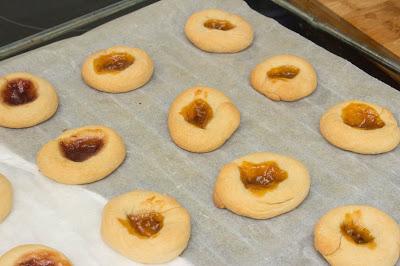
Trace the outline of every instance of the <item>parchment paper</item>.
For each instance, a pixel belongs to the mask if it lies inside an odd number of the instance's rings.
[[[368,204],[378,207],[400,222],[400,148],[387,154],[372,156],[360,155],[343,151],[328,144],[319,133],[319,118],[327,108],[339,102],[350,99],[359,99],[373,102],[391,108],[396,118],[400,117],[400,93],[363,72],[351,64],[252,10],[240,0],[164,0],[103,25],[79,37],[71,38],[1,62],[0,75],[16,71],[28,71],[48,79],[57,89],[61,103],[57,114],[49,121],[33,128],[21,130],[0,129],[0,140],[11,150],[29,161],[34,162],[36,153],[44,143],[60,134],[63,129],[92,124],[104,124],[117,130],[125,139],[128,151],[126,162],[108,178],[85,187],[108,198],[138,188],[159,191],[176,197],[190,212],[192,217],[192,235],[188,248],[181,256],[198,265],[325,265],[324,261],[313,248],[313,227],[318,218],[330,209],[343,204]],[[309,169],[312,179],[310,195],[298,209],[270,220],[258,221],[241,217],[214,207],[211,197],[215,179],[221,167],[235,158],[257,151],[270,151],[292,156],[303,162]],[[166,120],[169,105],[182,90],[195,85],[205,85],[219,89],[232,99],[241,112],[241,126],[225,145],[216,151],[205,154],[193,154],[177,148],[169,138]],[[128,45],[146,50],[155,61],[155,74],[147,85],[133,92],[115,95],[98,92],[86,86],[80,76],[81,64],[87,55],[116,44]],[[318,88],[311,96],[294,103],[270,101],[250,87],[248,79],[251,69],[265,58],[282,53],[290,53],[304,57],[314,65],[318,74]],[[256,39],[249,49],[237,54],[212,54],[203,52],[191,45],[184,35],[183,26],[189,15],[195,11],[215,7],[239,14],[253,24]]]

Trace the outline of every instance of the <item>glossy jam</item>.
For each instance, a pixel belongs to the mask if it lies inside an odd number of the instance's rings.
[[[342,109],[342,119],[344,123],[352,127],[367,130],[371,130],[381,128],[385,126],[384,121],[380,117],[376,110],[372,107],[366,104],[360,103],[351,103]]]
[[[25,255],[14,264],[14,266],[72,266],[68,261],[62,258],[57,254],[53,252],[47,251],[39,251],[41,252],[36,252]]]
[[[103,139],[98,137],[77,137],[73,136],[68,139],[61,140],[59,143],[61,149],[65,157],[72,161],[77,162],[82,162],[97,154],[101,150],[104,145]]]
[[[213,19],[209,19],[204,23],[204,27],[211,29],[213,29],[225,31],[231,30],[231,29],[235,28],[235,25],[226,20]]]
[[[134,57],[131,55],[127,53],[115,52],[112,53],[100,56],[94,60],[94,68],[96,72],[100,74],[109,73],[116,73],[121,71],[127,68],[133,64],[134,62]]]
[[[131,214],[126,216],[126,219],[118,219],[121,224],[127,229],[129,233],[137,236],[143,238],[148,238],[156,236],[158,232],[162,229],[163,225],[164,218],[162,214],[155,212],[151,212],[147,213],[137,214],[135,215]]]
[[[204,129],[212,118],[213,118],[213,111],[210,105],[205,101],[201,99],[196,99],[182,109],[180,113],[184,118],[186,121],[195,126]]]
[[[370,248],[375,248],[376,244],[373,237],[368,229],[360,225],[361,216],[361,212],[362,211],[358,210],[352,213],[346,213],[344,220],[340,227],[342,235],[347,239],[353,243],[359,245],[364,245]]]
[[[5,103],[9,105],[20,105],[32,102],[37,98],[37,92],[35,87],[32,81],[24,79],[15,79],[7,82],[6,87],[2,92],[2,98]]]
[[[260,163],[254,163],[243,161],[239,167],[240,175],[241,180],[245,187],[254,193],[261,196],[265,194],[269,190],[276,188],[281,182],[285,180],[288,176],[287,172],[279,167],[277,163],[273,161],[268,161]]]
[[[292,65],[283,65],[281,66],[272,68],[267,72],[267,76],[272,79],[292,79],[296,77],[300,71],[300,69],[299,68]]]

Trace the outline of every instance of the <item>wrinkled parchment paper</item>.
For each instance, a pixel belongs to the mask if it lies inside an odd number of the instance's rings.
[[[350,99],[370,101],[391,108],[396,118],[400,117],[400,93],[363,72],[345,60],[332,54],[275,22],[251,10],[242,0],[164,0],[103,25],[81,36],[58,42],[0,63],[0,75],[16,71],[27,71],[46,78],[55,86],[60,97],[60,109],[51,120],[30,129],[16,130],[0,128],[0,142],[27,161],[34,162],[36,153],[44,143],[60,134],[63,129],[92,124],[104,124],[117,130],[125,139],[128,151],[127,159],[121,167],[106,179],[83,187],[108,198],[138,188],[159,191],[176,197],[189,211],[192,217],[192,235],[188,248],[181,256],[197,265],[325,265],[324,259],[313,249],[313,227],[318,218],[330,209],[342,204],[369,204],[381,209],[400,222],[400,148],[386,154],[373,156],[361,155],[343,151],[328,144],[319,133],[319,118],[327,108],[339,102]],[[311,191],[307,199],[294,211],[269,220],[260,221],[244,218],[214,207],[211,196],[215,179],[221,167],[234,159],[255,151],[270,151],[292,156],[303,162],[309,169],[312,179]],[[181,91],[195,85],[204,85],[219,89],[232,99],[241,112],[241,126],[225,145],[216,151],[205,154],[193,154],[177,148],[169,138],[166,120],[169,105]],[[99,92],[86,86],[80,76],[80,65],[88,54],[118,44],[128,45],[146,50],[155,61],[155,74],[149,83],[136,91],[115,95]],[[251,69],[265,58],[282,53],[290,53],[304,57],[314,65],[318,74],[318,88],[311,96],[293,103],[271,101],[252,89],[248,80]],[[207,8],[221,8],[241,15],[253,25],[256,39],[250,48],[238,54],[209,54],[196,48],[184,37],[183,26],[190,13]],[[77,253],[80,247],[72,247]]]

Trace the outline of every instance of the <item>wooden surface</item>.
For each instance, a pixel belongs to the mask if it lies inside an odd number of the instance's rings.
[[[384,56],[400,62],[400,0],[288,0],[293,4],[302,10],[313,16],[323,23],[326,23],[353,39],[361,43],[365,46]]]

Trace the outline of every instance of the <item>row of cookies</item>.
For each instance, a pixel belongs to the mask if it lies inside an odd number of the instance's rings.
[[[224,143],[226,139],[230,136],[237,127],[239,123],[238,119],[234,119],[240,117],[239,113],[230,101],[225,99],[222,97],[209,97],[216,99],[216,105],[213,106],[217,108],[209,107],[214,105],[208,104],[208,93],[201,93],[201,88],[199,94],[197,87],[194,91],[193,101],[187,100],[191,96],[186,98],[188,104],[182,107],[182,109],[176,108],[179,112],[172,111],[175,103],[175,107],[182,103],[185,99],[177,101],[172,105],[169,117],[169,126],[171,135],[174,141],[180,146],[189,150],[192,148],[190,146],[185,148],[185,141],[181,142],[184,143],[180,145],[181,138],[189,137],[189,140],[185,140],[190,145],[196,145],[202,147],[197,143],[190,140],[190,136],[194,133],[189,126],[189,130],[184,129],[186,124],[196,125],[194,126],[204,129],[208,129],[208,127],[212,127],[208,123],[210,120],[219,122],[215,123],[216,127],[221,126],[221,122],[223,123],[224,118],[229,120],[234,125],[231,125],[231,129],[224,133],[222,137],[219,137],[219,133],[217,129],[213,132],[217,134],[216,136],[218,140],[217,144],[213,144],[210,150],[217,148]],[[315,85],[314,89],[313,86],[309,86],[305,93],[299,95],[301,96],[293,96],[293,93],[289,93],[289,97],[285,95],[286,92],[291,90],[291,86],[286,85],[282,87],[281,85],[277,86],[278,89],[273,89],[273,92],[267,90],[275,84],[283,83],[282,84],[292,83],[296,85],[296,79],[303,76],[301,75],[306,71],[300,71],[300,76],[298,71],[302,69],[291,65],[280,64],[278,59],[278,64],[266,71],[267,73],[267,80],[271,79],[272,81],[270,85],[266,85],[259,82],[260,72],[262,75],[263,69],[258,66],[258,71],[253,71],[252,76],[252,85],[257,89],[263,92],[263,88],[267,88],[265,94],[275,100],[279,99],[286,100],[295,100],[295,97],[303,97],[311,93],[315,89],[316,85],[316,77],[314,81]],[[130,58],[119,60],[118,58],[126,56],[125,54],[118,54],[111,57],[111,63],[104,58],[95,63],[95,60],[90,59],[89,70],[96,70],[96,65],[101,65],[103,64],[108,67],[104,68],[110,72],[116,72],[120,71],[124,72],[129,66],[133,64],[133,62],[129,63]],[[233,24],[226,26],[232,29],[227,29],[224,27],[220,29],[221,25],[225,23],[217,20],[215,20],[208,23],[208,21],[204,22],[204,27],[217,29],[226,32],[235,28],[232,28]],[[91,80],[96,79],[96,76],[85,75],[83,76],[87,83],[90,84]],[[190,39],[188,31],[190,23],[192,17],[196,17],[194,14],[188,21],[185,31]],[[204,147],[207,143],[207,136],[203,137],[203,141]],[[218,119],[213,116],[213,110],[216,110],[216,115],[218,112]],[[179,136],[184,136],[182,137],[174,137],[174,132],[178,131]],[[195,40],[191,40],[192,42],[200,47],[203,44],[196,44]],[[97,144],[89,144],[89,146],[94,145],[94,150],[99,149],[96,148]],[[67,144],[63,146],[69,146],[73,148],[74,144]],[[207,99],[201,101],[202,95]],[[196,95],[200,95],[199,99],[195,99]],[[91,86],[97,86],[95,81]],[[209,135],[208,139],[210,140],[212,136],[214,135]],[[219,112],[220,108],[219,109],[220,104],[222,112]],[[105,83],[105,81],[98,83],[100,84]],[[175,120],[176,123],[173,123],[175,118],[179,118]],[[178,130],[177,131],[175,125],[177,124]],[[98,70],[102,71],[102,66]],[[218,101],[222,99],[222,104]],[[112,84],[118,83],[117,80]],[[106,61],[106,63],[101,63],[102,61]],[[81,72],[84,73],[84,67]],[[218,94],[213,92],[212,95]],[[182,116],[175,115],[178,113]],[[115,58],[118,59],[114,63]],[[179,129],[179,125],[183,127]],[[271,169],[271,167],[267,167],[267,169]],[[127,68],[124,65],[128,64]],[[265,81],[266,79],[264,76],[263,78]],[[230,115],[235,113],[237,115]],[[88,150],[92,149],[90,146]],[[112,54],[113,50],[109,53]],[[216,13],[215,16],[219,16]],[[310,77],[307,74],[306,77]],[[89,77],[85,79],[85,76]],[[202,152],[201,150],[196,152]],[[80,155],[76,156],[80,158]],[[98,89],[103,90],[99,87]],[[312,88],[310,92],[310,87]],[[185,123],[184,121],[189,122]],[[101,58],[99,55],[99,59]],[[313,84],[311,81],[311,85]],[[278,91],[278,93],[274,92]],[[127,61],[128,63],[124,62]],[[207,91],[208,89],[204,90]]]

